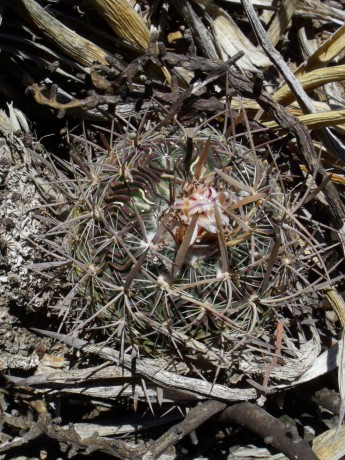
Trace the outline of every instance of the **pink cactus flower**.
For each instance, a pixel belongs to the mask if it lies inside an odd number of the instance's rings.
[[[219,211],[221,218],[221,224],[225,226],[229,224],[229,218],[224,213],[223,207],[228,197],[227,192],[217,192],[214,187],[205,187],[198,189],[188,196],[176,200],[174,204],[174,208],[181,211],[181,221],[187,225],[189,225],[193,217],[197,212],[198,218],[191,244],[199,240],[205,231],[214,234],[218,232],[215,214],[215,205],[219,206]]]

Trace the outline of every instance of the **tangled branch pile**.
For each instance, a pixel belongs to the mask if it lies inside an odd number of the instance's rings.
[[[0,90],[9,115],[2,111],[1,190],[3,206],[0,233],[2,259],[0,291],[3,295],[4,335],[13,320],[31,343],[38,339],[37,332],[45,336],[39,347],[27,348],[22,357],[13,352],[12,341],[6,345],[2,368],[27,370],[27,375],[4,374],[16,399],[28,398],[39,415],[35,422],[11,415],[2,399],[6,432],[0,453],[9,452],[44,434],[74,454],[98,450],[119,458],[156,458],[213,415],[220,422],[243,424],[289,457],[317,458],[324,440],[315,440],[314,452],[300,436],[254,404],[239,402],[253,400],[269,408],[278,392],[309,381],[337,367],[336,356],[344,341],[333,347],[345,322],[345,305],[341,296],[344,262],[343,146],[342,142],[344,110],[328,111],[342,96],[343,64],[324,69],[330,61],[342,58],[344,27],[337,28],[345,13],[318,1],[314,10],[307,1],[283,3],[277,11],[263,11],[261,20],[268,23],[265,32],[250,2],[242,0],[242,8],[227,1],[224,8],[210,1],[141,2],[94,0],[86,4],[79,2],[19,0],[5,3],[1,10],[0,61],[6,73],[0,73]],[[303,62],[294,74],[274,48],[290,23],[296,28],[302,17],[313,28],[321,14],[334,33]],[[72,430],[63,429],[51,415],[58,394],[86,396],[92,406],[119,410],[131,420],[116,419],[109,428],[100,417],[89,415],[93,423],[75,423]],[[148,443],[135,445],[132,403],[144,415],[148,406],[156,418],[142,417],[139,424],[159,430]],[[194,407],[179,425],[162,431],[161,424],[172,424],[190,407]],[[304,28],[299,29],[301,44],[313,46]],[[19,442],[12,434],[16,425],[27,431]],[[250,23],[262,48],[247,38]],[[339,364],[340,397],[343,401],[343,366]],[[311,100],[306,93],[325,85],[326,92],[315,91]],[[50,353],[54,338],[63,343]],[[126,442],[106,436],[122,434]],[[54,132],[54,140],[38,137]],[[69,347],[81,350],[79,355],[70,354]],[[96,367],[106,359],[108,367]]]

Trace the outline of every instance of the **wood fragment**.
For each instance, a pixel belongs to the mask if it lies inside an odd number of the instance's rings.
[[[316,130],[328,127],[341,125],[345,123],[345,108],[340,110],[331,110],[323,112],[315,113],[304,115],[300,115],[297,117],[299,121],[312,130]],[[279,124],[275,122],[265,122],[263,123],[267,128],[272,129],[279,128]],[[342,159],[343,163],[345,161]]]
[[[329,303],[336,313],[343,328],[345,327],[345,302],[341,295],[339,293],[337,289],[333,287],[325,289],[325,296]]]
[[[269,25],[267,32],[267,34],[273,46],[277,44],[282,37],[297,7],[299,0],[283,0],[280,4],[278,12],[274,15],[272,20]]]
[[[9,3],[10,6],[15,8],[18,13],[30,18],[38,29],[56,46],[70,57],[80,64],[87,67],[91,66],[95,61],[105,65],[108,61],[109,53],[104,50],[90,41],[82,37],[72,30],[67,27],[54,17],[45,9],[40,6],[35,0],[15,0]]]
[[[332,66],[334,67],[316,69],[305,73],[302,75],[297,75],[299,81],[305,91],[311,91],[325,84],[332,82],[341,81],[345,80],[345,65]],[[295,95],[291,91],[287,84],[285,84],[275,92],[273,96],[276,101],[286,105],[290,103],[295,99]]]
[[[148,360],[141,360],[136,363],[136,375],[144,377],[153,383],[167,389],[175,389],[180,391],[205,397],[213,397],[225,401],[230,401],[254,399],[256,396],[256,390],[252,388],[245,389],[239,388],[231,388],[224,385],[214,384],[194,378],[186,377],[165,370],[157,366],[157,361],[155,366]],[[120,353],[108,347],[89,344],[86,341],[61,334],[37,329],[32,329],[38,332],[61,341],[75,348],[81,349],[85,352],[95,354],[105,359],[118,365],[121,361],[121,357]],[[133,362],[130,356],[124,355],[122,359],[122,363],[125,369],[133,370]]]
[[[327,2],[322,2],[310,0],[300,0],[298,4],[294,14],[298,17],[307,18],[318,19],[332,22],[336,24],[342,25],[345,19],[345,12],[333,6]],[[252,3],[255,7],[262,9],[268,9],[272,11],[277,11],[278,9],[277,2],[274,0],[253,0]],[[225,0],[226,3],[237,4],[241,4],[241,0]]]
[[[345,426],[343,426],[337,433],[335,428],[329,430],[321,434],[314,439],[313,444],[313,449],[316,455],[322,460],[338,460],[344,458],[345,452],[345,445],[344,441],[345,437]]]

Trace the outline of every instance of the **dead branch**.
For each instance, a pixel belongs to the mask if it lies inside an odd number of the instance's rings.
[[[165,370],[166,364],[159,367],[160,363],[156,361],[154,366],[150,360],[138,360],[135,366],[135,375],[140,376],[148,380],[152,383],[167,389],[174,389],[183,392],[187,395],[196,395],[206,398],[213,397],[228,402],[233,401],[254,399],[258,394],[254,388],[241,389],[232,388],[219,384],[214,384],[198,379],[189,377],[185,377],[176,373]],[[61,341],[70,346],[81,349],[85,352],[97,355],[108,361],[118,364],[121,362],[124,368],[133,371],[133,361],[131,357],[127,355],[121,357],[120,353],[109,347],[88,344],[86,341],[50,331],[46,331],[38,329],[33,329],[34,331]]]
[[[290,427],[286,426],[281,422],[269,414],[263,409],[256,405],[248,402],[244,402],[232,406],[225,409],[220,415],[216,417],[216,421],[227,423],[235,423],[251,430],[263,439],[265,443],[272,446],[280,452],[286,455],[289,459],[294,460],[298,459],[302,460],[319,460],[307,443],[300,437],[295,427]]]
[[[266,54],[283,76],[290,89],[295,96],[304,113],[316,113],[316,110],[311,100],[303,88],[301,84],[290,69],[281,55],[272,45],[251,3],[247,0],[241,0],[243,6],[259,42],[263,48]],[[345,147],[333,134],[328,128],[319,131],[319,135],[326,148],[333,152],[333,154],[344,162],[345,160]]]
[[[43,435],[44,435],[59,442],[62,451],[69,450],[68,459],[80,452],[88,454],[98,451],[122,459],[134,458],[133,455],[142,455],[145,451],[145,447],[141,445],[134,447],[127,445],[124,441],[100,438],[96,432],[90,437],[82,439],[71,424],[67,430],[59,426],[58,421],[54,421],[46,411],[38,415],[37,421],[28,420],[24,421],[22,416],[18,422],[17,417],[5,416],[4,423],[15,427],[30,428],[20,439],[16,438],[13,440],[2,443],[0,447],[0,454],[10,452],[17,448],[25,445]]]

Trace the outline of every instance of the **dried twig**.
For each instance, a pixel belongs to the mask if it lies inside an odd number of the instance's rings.
[[[190,85],[188,89],[184,92],[181,95],[172,106],[168,114],[163,121],[163,125],[167,125],[171,121],[174,116],[181,108],[184,101],[190,96],[194,94],[202,88],[216,80],[220,77],[226,73],[227,69],[239,59],[243,56],[243,52],[239,52],[223,64],[216,66],[214,65],[216,68],[209,73],[202,81],[197,81],[194,85]],[[165,58],[163,56],[163,61]]]
[[[225,403],[213,400],[210,400],[196,406],[188,412],[184,420],[171,428],[149,446],[148,450],[142,458],[142,460],[156,459],[170,447],[176,444],[187,435],[191,433],[202,424],[226,408],[226,404]]]

